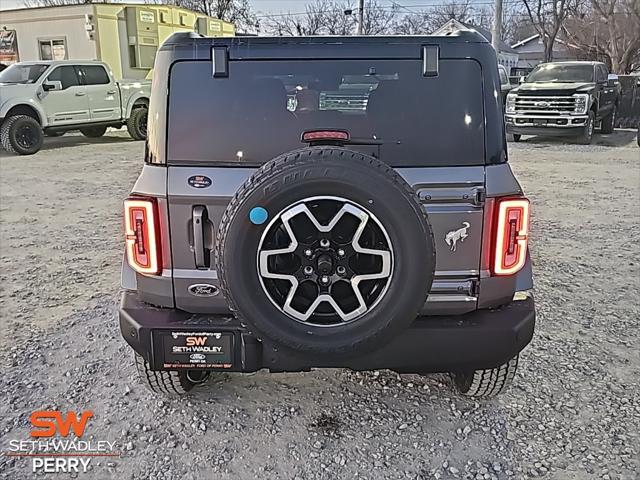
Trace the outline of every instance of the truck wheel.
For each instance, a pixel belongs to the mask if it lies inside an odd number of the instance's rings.
[[[81,128],[80,131],[85,137],[92,138],[97,138],[101,137],[106,133],[107,127],[105,126],[92,126],[94,127],[89,127]]]
[[[578,138],[578,143],[585,145],[589,145],[592,141],[595,123],[595,115],[593,111],[589,111],[587,122],[584,128],[582,134]]]
[[[483,398],[493,397],[507,389],[514,379],[518,363],[518,356],[516,356],[504,364],[496,368],[476,370],[472,372],[462,373],[453,373],[452,377],[456,388],[459,393],[465,396]]]
[[[507,140],[511,142],[516,142],[514,143],[520,142],[521,138],[521,134],[508,134],[507,136]]]
[[[606,118],[602,119],[601,124],[601,133],[605,134],[609,134],[614,132],[614,126],[616,117],[616,113],[617,107],[616,109],[615,105],[612,111]]]
[[[43,143],[44,137],[43,131],[40,125],[34,118],[24,115],[17,115],[5,119],[0,130],[0,141],[3,147],[7,152],[20,155],[29,155],[37,153],[41,148]]]
[[[231,310],[256,335],[272,344],[309,355],[349,356],[371,350],[385,343],[412,323],[425,302],[433,280],[435,265],[435,250],[431,226],[414,190],[388,165],[372,157],[342,148],[329,146],[306,148],[282,155],[268,162],[241,186],[225,211],[218,232],[216,259],[222,290]]]
[[[184,395],[191,391],[195,386],[205,383],[209,376],[209,372],[203,371],[153,371],[143,357],[136,353],[134,358],[139,379],[152,393],[174,396]]]
[[[145,140],[147,137],[147,122],[148,112],[147,108],[137,108],[132,111],[130,116],[126,123],[128,132],[134,140]]]

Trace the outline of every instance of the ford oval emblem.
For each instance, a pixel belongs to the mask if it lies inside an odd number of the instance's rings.
[[[192,295],[200,297],[211,297],[215,296],[219,293],[219,289],[215,286],[210,284],[196,284],[188,286],[188,290]]]
[[[188,184],[195,188],[206,188],[212,185],[212,181],[209,177],[202,175],[195,175],[188,178]]]

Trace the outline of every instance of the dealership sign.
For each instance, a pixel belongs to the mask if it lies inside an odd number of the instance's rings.
[[[5,63],[13,63],[19,60],[18,54],[17,41],[17,35],[15,30],[0,30],[0,62]]]

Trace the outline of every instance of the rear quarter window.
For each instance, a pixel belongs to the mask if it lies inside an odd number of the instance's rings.
[[[285,152],[301,147],[300,136],[306,129],[346,129],[354,142],[363,144],[348,147],[369,153],[396,167],[415,166],[484,165],[484,127],[482,77],[480,65],[472,60],[441,60],[439,77],[423,77],[420,60],[381,60],[251,61],[230,61],[228,78],[213,78],[211,62],[199,61],[178,62],[171,68],[168,122],[168,164],[214,163],[259,165]]]

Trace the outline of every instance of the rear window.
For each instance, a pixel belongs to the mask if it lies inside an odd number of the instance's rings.
[[[82,69],[84,73],[85,81],[86,85],[94,85],[109,84],[110,80],[108,75],[104,67],[100,66],[93,66],[83,65]]]
[[[484,164],[484,147],[482,79],[480,66],[472,60],[441,60],[439,77],[422,77],[421,62],[417,60],[303,60],[253,61],[230,61],[228,78],[213,78],[211,62],[180,62],[173,65],[170,82],[168,133],[168,163],[243,163],[260,165],[280,154],[304,146],[299,140],[303,131],[315,129],[342,129],[348,131],[353,142],[363,144],[349,146],[376,156],[392,166],[475,165]]]

